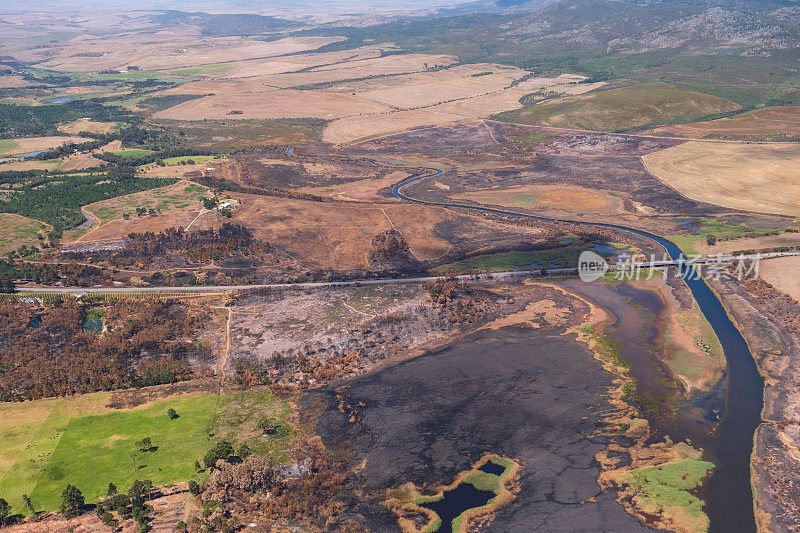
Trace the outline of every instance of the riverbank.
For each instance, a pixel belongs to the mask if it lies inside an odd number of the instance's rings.
[[[491,528],[498,531],[541,529],[546,531],[589,530],[649,531],[618,502],[615,489],[598,485],[601,468],[596,458],[613,441],[624,447],[634,442],[605,421],[611,414],[625,414],[608,403],[610,390],[617,388],[617,378],[605,370],[585,343],[579,341],[576,329],[591,317],[603,320],[584,300],[543,287],[543,299],[552,299],[556,307],[568,310],[556,326],[541,316],[536,320],[538,327],[520,325],[480,331],[427,354],[355,379],[339,382],[307,394],[302,403],[328,450],[347,456],[355,474],[352,482],[362,496],[350,504],[372,530],[396,530],[398,519],[383,506],[387,489],[411,483],[426,494],[436,487],[447,486],[488,452],[509,458],[521,465],[518,494],[512,503],[494,512]]]

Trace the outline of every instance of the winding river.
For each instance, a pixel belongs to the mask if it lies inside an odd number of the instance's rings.
[[[750,474],[750,460],[755,430],[761,421],[764,383],[747,344],[714,291],[703,280],[688,276],[682,276],[702,312],[715,332],[722,346],[727,362],[728,389],[725,414],[718,427],[713,451],[716,467],[705,491],[706,509],[710,519],[711,532],[747,532],[756,531],[753,507],[753,497]],[[439,175],[442,171],[432,169],[431,173],[404,182],[392,188],[392,194],[402,200],[419,204],[455,207],[508,216],[551,222],[568,222],[576,225],[602,227],[629,232],[649,239],[663,246],[673,260],[680,260],[684,257],[678,246],[663,237],[644,231],[624,226],[548,218],[500,209],[454,203],[425,201],[406,195],[403,189],[417,182]]]

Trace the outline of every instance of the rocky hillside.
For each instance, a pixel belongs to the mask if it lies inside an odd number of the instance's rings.
[[[618,1],[612,0],[565,0],[551,6],[535,10],[503,25],[504,35],[529,42],[598,48],[607,53],[636,54],[668,50],[679,50],[696,54],[722,52],[746,55],[769,55],[779,50],[796,49],[800,44],[800,7],[777,2],[739,1],[688,2],[683,0]]]

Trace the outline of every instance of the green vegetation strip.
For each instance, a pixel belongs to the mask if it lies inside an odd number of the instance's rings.
[[[694,225],[699,227],[695,235],[669,235],[666,237],[679,247],[684,254],[691,255],[698,254],[696,246],[701,243],[706,242],[714,242],[749,237],[755,237],[772,234],[776,234],[776,230],[760,229],[755,229],[742,225],[732,225],[712,219],[702,218],[694,219]]]

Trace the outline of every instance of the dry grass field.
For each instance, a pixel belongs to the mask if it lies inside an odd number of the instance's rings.
[[[796,300],[800,302],[800,256],[793,256],[766,260],[760,262],[760,277],[772,285],[779,290],[787,294]]]
[[[410,174],[400,171],[396,171],[385,176],[372,179],[364,179],[327,187],[312,187],[301,189],[304,192],[332,197],[338,200],[349,201],[365,201],[386,200],[377,193],[382,189],[387,188],[407,178]]]
[[[192,224],[191,229],[205,229],[219,224],[219,215],[215,212],[201,214],[200,198],[213,196],[207,188],[187,181],[182,181],[169,186],[110,199],[85,206],[83,211],[94,219],[95,225],[90,231],[80,236],[79,242],[88,242],[121,238],[133,232],[143,232],[148,231],[159,232],[171,227],[188,227]],[[157,216],[137,217],[136,212],[137,207],[160,211]],[[123,219],[125,214],[130,216],[129,220]]]
[[[796,216],[800,215],[800,176],[796,171],[800,162],[800,145],[788,144],[741,144],[692,141],[644,156],[643,161],[648,171],[665,183],[690,198],[738,210]]]
[[[37,235],[46,230],[47,226],[41,222],[29,219],[19,215],[7,213],[0,213],[0,255],[3,256],[7,253],[18,248],[23,245],[30,247],[40,245]]]
[[[23,154],[56,148],[67,143],[81,143],[90,141],[92,139],[74,136],[49,136],[47,137],[35,137],[16,139],[0,139],[0,155],[8,155]]]
[[[453,199],[473,201],[480,203],[516,208],[524,208],[540,210],[553,210],[582,213],[609,214],[620,214],[625,211],[622,199],[607,193],[578,186],[562,185],[527,185],[503,189],[483,190],[452,195]]]
[[[767,251],[776,248],[788,246],[800,246],[800,234],[796,233],[782,233],[778,235],[771,235],[725,240],[718,240],[716,244],[710,247],[703,238],[692,244],[695,251],[703,255],[730,254],[745,250],[762,250]]]
[[[62,159],[46,160],[40,160],[24,159],[22,160],[12,160],[0,163],[0,171],[16,171],[39,170],[57,170],[62,162]]]
[[[405,204],[361,205],[355,203],[317,202],[250,195],[237,195],[242,201],[242,206],[234,213],[233,221],[251,228],[258,238],[279,246],[306,262],[310,266],[320,268],[350,269],[367,267],[372,238],[378,233],[395,228],[403,235],[416,259],[431,260],[446,254],[452,247],[452,243],[442,237],[438,227],[443,224],[458,229],[453,238],[468,240],[497,232],[497,226],[478,217],[460,214],[446,209]],[[534,236],[540,232],[534,228],[520,228],[513,230],[521,235]]]
[[[182,181],[169,186],[118,197],[87,205],[84,209],[96,217],[101,224],[121,218],[125,213],[135,215],[135,210],[139,207],[163,212],[178,211],[189,209],[197,211],[200,206],[200,198],[212,195],[206,187],[186,181]]]
[[[158,71],[216,65],[224,61],[242,61],[312,50],[342,39],[335,37],[290,37],[270,42],[265,42],[239,37],[199,37],[192,28],[179,28],[151,33],[130,34],[114,39],[87,37],[50,50],[42,66],[53,70],[87,72],[109,69],[124,69],[128,66],[137,66],[142,71]],[[40,59],[44,54],[36,50],[31,50],[22,55]]]
[[[12,75],[5,75],[0,77],[0,89],[16,88],[20,88],[27,87],[33,84],[20,76]]]
[[[519,100],[527,94],[542,90],[573,94],[591,91],[603,84],[578,84],[582,77],[567,74],[552,78],[527,78],[531,73],[518,68],[492,64],[452,65],[456,58],[446,55],[404,54],[381,57],[381,52],[392,45],[381,45],[340,52],[301,55],[232,63],[232,70],[209,72],[205,78],[158,93],[164,95],[192,94],[205,96],[156,112],[155,119],[188,121],[209,120],[248,120],[314,118],[332,121],[323,134],[325,141],[342,144],[421,127],[458,123],[521,107]]]
[[[303,62],[298,62],[297,58],[281,58],[280,62],[273,60],[266,64],[260,65],[259,75],[272,74],[263,76],[265,82],[276,87],[289,88],[298,86],[328,84],[332,90],[343,92],[357,92],[352,89],[353,84],[362,89],[370,84],[379,85],[391,85],[393,81],[417,73],[425,73],[426,67],[447,66],[456,62],[456,57],[445,55],[413,54],[392,55],[381,57],[381,51],[392,46],[364,47],[344,52],[332,52],[302,56]],[[233,73],[228,73],[226,77],[252,72],[253,66],[248,64],[240,64]],[[276,70],[271,74],[268,69]],[[374,77],[369,80],[363,78]]]
[[[186,210],[184,211],[172,211],[155,216],[133,217],[129,220],[116,219],[79,236],[74,242],[91,242],[113,240],[123,238],[131,233],[162,232],[170,228],[189,228],[193,231],[216,228],[221,225],[221,218],[218,212],[214,211],[202,212],[198,210]]]
[[[352,115],[373,114],[390,111],[390,107],[349,95],[316,91],[276,90],[268,90],[263,92],[247,92],[221,93],[186,102],[156,113],[155,118],[173,120],[234,119],[273,119],[296,118],[319,118],[329,120]]]
[[[96,122],[85,118],[81,118],[73,122],[59,126],[59,131],[69,134],[76,135],[85,132],[99,134],[103,134],[111,132],[116,128],[117,123],[111,122]]]
[[[757,137],[769,139],[787,135],[800,135],[800,106],[779,106],[759,109],[729,118],[723,118],[715,120],[659,128],[654,131],[658,134],[673,135],[697,138],[712,137]]]
[[[347,117],[332,122],[323,132],[323,140],[335,144],[346,144],[410,130],[418,128],[446,126],[473,121],[471,117],[466,117],[424,109],[422,110],[402,111],[377,115]]]

